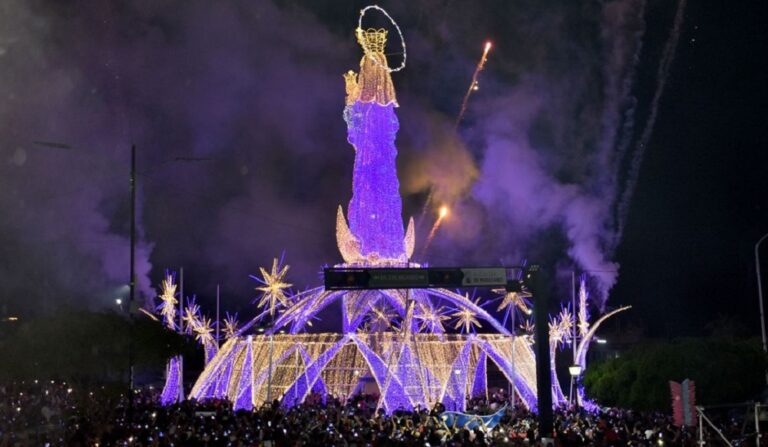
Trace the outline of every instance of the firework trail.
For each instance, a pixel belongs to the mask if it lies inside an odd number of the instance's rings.
[[[622,84],[621,92],[617,104],[628,104],[624,113],[623,120],[614,125],[607,126],[617,133],[611,136],[605,138],[605,141],[616,141],[616,135],[619,135],[617,150],[613,157],[612,167],[610,171],[612,176],[612,183],[614,186],[618,185],[618,174],[621,168],[621,164],[633,139],[634,131],[635,115],[638,101],[636,97],[632,95],[632,89],[635,84],[637,69],[640,59],[641,52],[643,48],[643,36],[645,32],[644,18],[646,2],[640,2],[640,7],[637,13],[638,19],[643,21],[643,25],[634,37],[635,43],[635,49],[632,54],[631,59],[631,65]],[[614,189],[614,194],[618,193]]]
[[[621,239],[623,232],[628,212],[629,204],[637,184],[641,164],[657,118],[659,102],[665,87],[671,65],[673,61],[683,22],[683,14],[687,0],[679,0],[672,30],[663,50],[662,56],[657,73],[657,86],[651,102],[650,114],[638,140],[635,152],[632,158],[625,187],[620,199],[617,212],[617,230],[613,245],[614,248]]]
[[[439,211],[438,219],[435,222],[426,240],[424,247],[421,252],[421,257],[423,258],[432,241],[434,238],[437,231],[445,217],[448,215],[449,210],[447,206],[442,206]]]
[[[480,72],[484,69],[485,64],[487,60],[487,56],[492,46],[491,42],[486,42],[482,55],[474,71],[470,85],[463,99],[460,110],[455,123],[455,128],[457,128],[462,120],[466,110],[469,99],[473,91],[479,90],[478,79],[477,81]]]
[[[479,90],[478,78],[479,74],[484,68],[489,52],[492,47],[492,43],[488,40],[485,44],[483,53],[474,71],[471,82],[463,99],[457,119],[456,119],[454,128],[457,129],[462,120],[467,108],[468,101],[472,93],[473,92]],[[422,222],[429,206],[432,201],[434,194],[434,187],[430,186],[424,205],[423,205],[419,221]],[[432,231],[429,235],[433,236]],[[433,232],[436,230],[434,227]]]

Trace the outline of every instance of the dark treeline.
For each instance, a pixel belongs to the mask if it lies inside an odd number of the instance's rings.
[[[762,350],[759,339],[724,336],[711,336],[707,337],[685,338],[669,341],[651,341],[643,343],[616,358],[588,366],[584,380],[588,395],[604,405],[643,410],[671,410],[670,380],[679,382],[687,378],[695,381],[697,404],[707,405],[759,400],[765,385],[766,358]]]
[[[200,356],[192,341],[164,328],[161,323],[140,314],[134,319],[132,332],[128,317],[112,312],[64,312],[55,315],[3,323],[0,335],[0,358],[5,359],[0,364],[0,380],[26,380],[55,378],[81,382],[104,383],[125,382],[127,373],[129,337],[133,333],[134,364],[138,382],[162,379],[165,363],[173,354],[182,353],[193,360]]]

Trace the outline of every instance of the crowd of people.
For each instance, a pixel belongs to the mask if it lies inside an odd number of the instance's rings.
[[[383,446],[534,446],[539,436],[536,416],[523,407],[511,405],[502,390],[486,399],[472,399],[468,403],[466,412],[477,414],[491,414],[506,406],[505,414],[494,428],[461,426],[455,423],[448,425],[440,407],[387,413],[378,407],[376,396],[358,395],[343,403],[337,399],[311,396],[301,405],[286,410],[276,402],[251,411],[234,411],[227,400],[214,400],[203,402],[187,401],[171,406],[159,406],[157,389],[147,388],[136,392],[131,406],[124,394],[116,394],[101,387],[79,387],[58,381],[35,381],[0,385],[0,447],[23,446],[229,446],[344,446],[348,447]],[[696,429],[675,427],[669,414],[606,409],[591,412],[566,408],[555,411],[553,439],[555,446],[693,446],[698,442]],[[706,445],[719,445],[720,440],[708,429]]]

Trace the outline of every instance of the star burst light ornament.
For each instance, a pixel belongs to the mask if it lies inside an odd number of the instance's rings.
[[[518,327],[523,331],[524,335],[522,335],[524,341],[530,345],[534,343],[535,326],[532,319],[527,319]]]
[[[161,283],[161,288],[162,292],[159,297],[162,302],[160,306],[160,313],[167,327],[172,330],[175,328],[176,308],[178,301],[175,296],[177,287],[175,283],[175,275],[167,271],[165,277]]]
[[[226,316],[224,323],[224,332],[226,339],[230,339],[236,337],[238,331],[239,325],[237,318],[237,313],[230,315],[227,311]]]
[[[204,317],[196,319],[194,326],[192,328],[196,336],[196,340],[202,344],[213,343],[213,338],[212,334],[213,330],[211,319]]]
[[[420,312],[413,317],[420,321],[420,331],[427,331],[435,333],[440,333],[445,332],[443,322],[451,318],[447,314],[448,310],[442,306],[438,307],[434,307],[423,304],[419,305]]]
[[[478,328],[482,327],[475,313],[471,310],[467,308],[463,308],[458,310],[452,316],[457,319],[455,324],[454,329],[461,330],[466,333],[470,332],[474,327]],[[474,304],[478,306],[479,298],[475,300]],[[464,296],[469,300],[469,295],[467,294]]]
[[[197,321],[200,315],[200,307],[196,303],[193,296],[193,299],[187,302],[187,305],[184,310],[184,314],[181,319],[186,323],[186,333],[192,333],[194,328],[197,324]]]
[[[370,313],[371,317],[369,321],[369,325],[371,329],[386,330],[392,327],[394,320],[398,317],[394,310],[387,306],[372,306]]]
[[[529,316],[532,314],[532,310],[527,301],[526,298],[530,298],[531,294],[527,292],[507,292],[503,289],[494,289],[493,292],[502,294],[502,301],[497,310],[500,311],[506,309],[510,312],[513,307],[516,307]]]
[[[571,309],[563,308],[557,316],[553,320],[549,322],[550,342],[554,344],[561,344],[570,341],[572,335],[571,331],[573,327],[573,316],[570,310]]]
[[[257,305],[259,308],[267,307],[271,316],[275,315],[275,311],[278,306],[286,307],[291,303],[285,291],[293,285],[286,282],[285,278],[290,267],[289,265],[282,265],[283,262],[274,257],[271,272],[269,272],[260,266],[261,278],[251,275],[251,277],[264,285],[255,289],[263,292]]]

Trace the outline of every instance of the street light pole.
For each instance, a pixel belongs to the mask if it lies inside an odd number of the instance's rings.
[[[756,271],[758,290],[760,316],[762,345],[764,353],[768,355],[768,345],[766,341],[766,330],[764,314],[764,310],[761,275],[759,253],[759,246],[768,236],[768,232],[757,241],[754,248]],[[767,369],[765,374],[766,378],[766,383],[768,386],[768,371]]]

